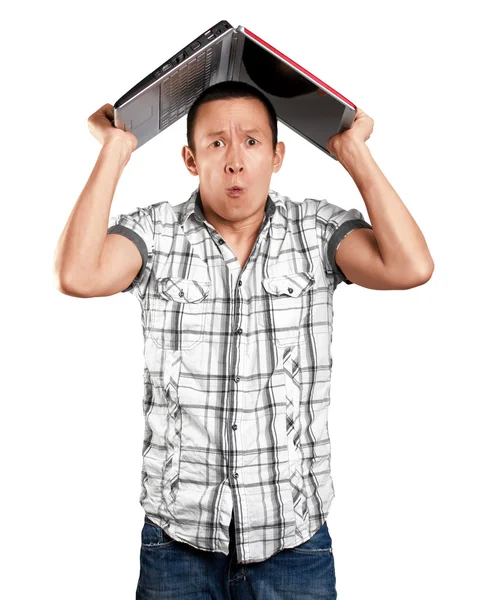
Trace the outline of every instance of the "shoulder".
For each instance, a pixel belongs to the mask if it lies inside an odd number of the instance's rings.
[[[150,212],[153,216],[155,223],[167,223],[175,221],[179,221],[180,216],[184,208],[185,202],[177,205],[173,205],[168,201],[160,201],[152,204],[147,207]]]
[[[276,205],[283,209],[286,216],[290,219],[299,220],[316,215],[321,205],[328,201],[311,198],[296,199],[273,190],[269,190],[269,194]]]

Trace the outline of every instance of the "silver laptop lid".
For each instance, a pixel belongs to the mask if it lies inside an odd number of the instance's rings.
[[[138,148],[186,114],[194,101],[204,89],[221,81],[229,79],[230,57],[233,53],[230,45],[236,40],[232,36],[234,29],[227,21],[221,21],[195,39],[133,87],[114,104],[114,118],[115,126],[133,133],[138,139]]]

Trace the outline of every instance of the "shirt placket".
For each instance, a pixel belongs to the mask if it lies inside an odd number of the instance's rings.
[[[237,506],[240,501],[240,475],[242,451],[240,442],[241,438],[237,431],[240,426],[240,420],[236,417],[242,411],[244,395],[241,388],[241,366],[244,352],[242,338],[243,331],[242,318],[243,290],[249,279],[254,276],[248,268],[250,262],[258,252],[271,224],[271,219],[264,221],[254,246],[243,268],[241,266],[233,251],[217,231],[210,224],[206,222],[209,233],[216,243],[229,270],[230,293],[233,289],[232,311],[231,320],[236,343],[230,345],[231,353],[229,362],[230,368],[230,391],[228,397],[228,408],[226,415],[229,437],[229,455],[228,459],[229,481],[233,497],[235,514],[240,513],[244,519],[247,519],[247,505]],[[243,545],[245,555],[247,555],[247,540],[237,540]]]

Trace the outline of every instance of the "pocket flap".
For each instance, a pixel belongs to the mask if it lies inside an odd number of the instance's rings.
[[[157,280],[157,292],[164,298],[183,303],[198,303],[208,296],[210,289],[211,281],[199,281],[190,279],[171,277],[166,277]]]
[[[311,273],[307,272],[300,272],[296,273],[291,273],[271,278],[263,279],[262,284],[265,290],[269,293],[276,296],[285,295],[291,297],[298,297],[310,289],[314,283],[315,279]]]

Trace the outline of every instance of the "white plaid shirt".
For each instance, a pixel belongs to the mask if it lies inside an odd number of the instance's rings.
[[[275,553],[308,541],[325,522],[334,493],[330,469],[330,440],[328,430],[328,410],[330,398],[333,292],[341,281],[349,282],[335,263],[335,252],[342,238],[355,228],[371,226],[357,209],[345,210],[324,200],[306,199],[300,204],[269,189],[262,228],[243,270],[232,250],[204,217],[198,187],[187,201],[175,206],[165,201],[110,218],[108,233],[123,234],[135,243],[143,258],[142,268],[128,289],[141,302],[145,360],[143,406],[145,425],[140,503],[149,519],[171,537],[202,550],[229,553],[229,526],[233,512],[236,530],[237,561],[243,563],[263,561]]]

